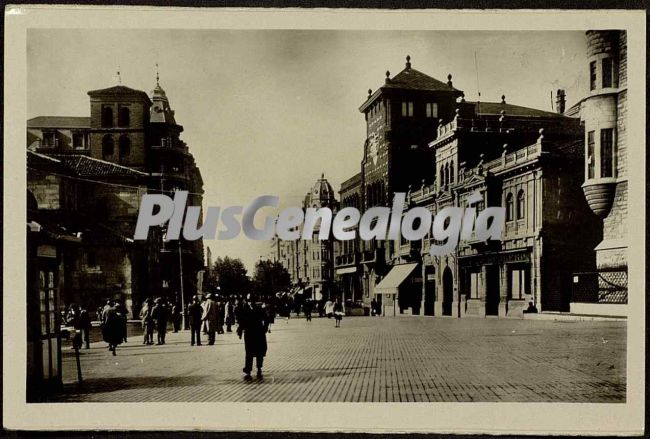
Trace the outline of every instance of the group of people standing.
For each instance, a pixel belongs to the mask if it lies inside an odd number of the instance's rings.
[[[91,321],[89,313],[85,307],[80,307],[74,303],[69,306],[67,311],[64,316],[64,323],[74,328],[75,330],[80,332],[81,338],[87,350],[90,348],[90,339]]]
[[[335,327],[339,328],[344,314],[343,306],[340,300],[337,297],[334,301],[328,300],[325,304],[325,315],[329,318],[334,317],[335,321]]]
[[[147,298],[143,304],[139,316],[141,320],[143,329],[143,345],[154,345],[153,336],[155,330],[157,336],[156,345],[165,345],[168,324],[171,320],[173,324],[174,332],[179,332],[182,320],[182,316],[179,305],[170,306],[169,302],[165,298],[159,297],[154,300]]]

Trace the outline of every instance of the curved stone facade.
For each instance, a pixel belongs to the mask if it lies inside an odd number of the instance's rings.
[[[584,183],[582,187],[587,201],[590,208],[599,218],[606,218],[612,206],[616,189],[616,184],[612,181],[605,181],[591,180]]]
[[[625,267],[627,263],[626,255],[627,241],[627,139],[626,126],[627,104],[627,55],[626,32],[617,30],[586,31],[589,84],[589,93],[583,102],[580,111],[585,130],[585,180],[582,186],[585,197],[592,211],[603,220],[603,241],[595,248],[598,267]]]

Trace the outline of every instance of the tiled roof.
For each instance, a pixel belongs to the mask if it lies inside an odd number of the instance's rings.
[[[406,68],[394,77],[386,84],[381,86],[384,88],[394,88],[420,90],[439,91],[459,91],[445,83],[427,75],[413,68]]]
[[[503,109],[506,116],[540,117],[566,117],[561,114],[555,112],[547,111],[505,103],[497,102],[499,103],[491,102],[467,102],[470,104],[474,104],[476,113],[480,115],[499,115]]]
[[[51,172],[70,173],[70,170],[59,160],[55,158],[45,154],[41,154],[27,149],[27,167],[30,168],[37,169],[35,170],[42,169],[40,170],[46,169]]]
[[[76,154],[51,154],[50,156],[62,161],[66,166],[74,171],[77,175],[90,177],[93,176],[147,176],[148,174],[128,167],[82,155]]]
[[[27,123],[27,128],[90,128],[90,117],[77,117],[69,116],[71,117],[61,116],[39,116],[28,120]]]
[[[112,95],[116,96],[137,95],[141,97],[150,102],[149,97],[146,92],[128,87],[119,85],[107,88],[89,91],[87,94],[90,96],[101,95]]]
[[[409,90],[430,91],[440,91],[453,92],[459,95],[463,92],[446,83],[425,74],[417,70],[410,67],[408,63],[406,68],[382,85],[370,96],[366,100],[360,107],[359,111],[364,112],[375,100],[380,95],[382,90],[391,89]]]

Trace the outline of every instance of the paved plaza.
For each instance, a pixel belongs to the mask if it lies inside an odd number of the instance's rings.
[[[626,323],[497,319],[397,317],[347,317],[340,328],[335,328],[333,319],[316,318],[310,323],[302,319],[278,320],[268,337],[269,349],[262,379],[243,380],[244,345],[234,332],[218,336],[216,346],[191,347],[189,343],[189,331],[168,334],[165,346],[143,346],[141,336],[131,335],[127,343],[120,346],[113,357],[103,342],[92,343],[89,350],[82,350],[81,361],[84,379],[82,388],[76,382],[76,367],[73,351],[64,348],[64,391],[56,401],[131,402],[173,401],[190,402],[210,401],[269,402],[289,401],[322,402],[328,401],[349,402],[509,401],[514,402],[625,402],[626,392],[625,359]]]

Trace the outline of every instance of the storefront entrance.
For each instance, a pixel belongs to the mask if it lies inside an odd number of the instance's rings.
[[[452,316],[453,290],[453,276],[450,268],[446,267],[443,273],[442,281],[443,285],[443,298],[442,311],[443,315],[448,316]]]
[[[486,283],[486,307],[485,311],[486,315],[491,315],[498,316],[500,296],[499,271],[498,265],[485,265]]]

